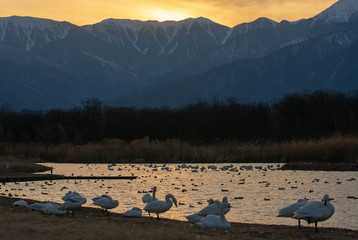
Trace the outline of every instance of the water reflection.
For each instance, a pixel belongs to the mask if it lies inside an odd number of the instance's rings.
[[[119,201],[119,206],[112,211],[123,213],[133,207],[144,208],[145,204],[141,200],[142,196],[154,186],[158,186],[156,197],[162,201],[167,193],[173,194],[179,202],[178,208],[174,206],[167,212],[161,217],[183,220],[187,220],[183,216],[199,211],[207,205],[207,200],[211,198],[221,200],[223,196],[228,196],[230,202],[233,207],[225,217],[231,222],[297,225],[296,219],[276,218],[277,210],[305,197],[311,200],[320,200],[326,192],[334,199],[331,203],[335,206],[336,211],[332,218],[321,224],[322,227],[336,227],[354,229],[358,229],[358,199],[347,197],[354,196],[358,197],[357,172],[294,171],[276,171],[268,169],[267,165],[247,164],[244,169],[242,164],[234,164],[230,166],[223,164],[202,164],[184,168],[173,164],[164,165],[122,164],[113,165],[101,164],[44,164],[54,167],[53,174],[88,176],[115,176],[120,175],[125,176],[134,175],[139,177],[134,180],[67,180],[8,183],[0,189],[2,194],[29,198],[44,201],[51,201],[62,202],[61,198],[68,191],[77,191],[88,199],[85,206],[93,206],[91,198],[104,194],[108,194]],[[264,166],[261,170],[259,166]]]

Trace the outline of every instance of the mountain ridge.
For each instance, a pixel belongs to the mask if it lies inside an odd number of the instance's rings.
[[[346,86],[356,86],[352,79],[356,76],[349,64],[338,62],[330,56],[344,56],[343,52],[357,42],[358,10],[357,0],[340,0],[314,17],[293,22],[284,21],[278,22],[263,17],[249,23],[241,23],[232,28],[216,23],[206,18],[191,18],[180,21],[145,21],[122,19],[107,19],[95,24],[79,26],[66,22],[60,22],[47,19],[14,16],[0,19],[0,104],[9,102],[15,104],[15,108],[46,109],[53,107],[70,107],[80,103],[83,98],[98,98],[115,106],[123,105],[134,106],[152,106],[169,105],[168,99],[178,95],[176,103],[172,101],[170,105],[183,104],[182,98],[194,101],[218,97],[222,98],[234,96],[245,101],[265,100],[277,98],[284,93],[302,89],[298,83],[282,79],[294,77],[278,66],[267,64],[280,73],[271,75],[260,69],[260,59],[269,59],[276,54],[292,64],[288,68],[294,73],[307,59],[295,57],[302,56],[318,61],[306,66],[306,70],[317,76],[317,71],[330,72],[331,69],[324,69],[319,62],[323,61],[337,71],[330,76],[321,74],[333,83],[340,82],[339,77],[344,75],[338,67],[349,69]],[[284,83],[282,91],[272,88],[267,98],[259,98],[279,80]],[[312,80],[312,86],[319,83],[324,87],[324,80],[298,74]],[[263,78],[266,83],[256,89],[251,85]],[[156,97],[158,104],[150,103]],[[349,12],[339,12],[349,8]],[[316,44],[311,43],[315,38]],[[242,89],[246,89],[247,95]]]

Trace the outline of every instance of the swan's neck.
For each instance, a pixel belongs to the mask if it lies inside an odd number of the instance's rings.
[[[171,207],[173,203],[172,200],[173,202],[173,197],[169,195],[168,194],[165,198],[166,201],[169,206]]]
[[[152,196],[152,200],[154,200],[155,199],[156,189],[155,187],[153,190]]]
[[[219,213],[220,219],[225,220],[225,216],[224,211],[225,207],[223,204],[220,208],[220,212]]]

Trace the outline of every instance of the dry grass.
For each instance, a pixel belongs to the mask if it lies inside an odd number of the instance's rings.
[[[84,208],[77,212],[74,217],[58,216],[50,216],[40,213],[12,207],[12,204],[16,199],[0,197],[0,231],[2,240],[11,240],[15,239],[22,240],[37,239],[35,240],[48,239],[92,239],[96,240],[119,239],[184,239],[202,239],[206,240],[217,239],[238,239],[242,240],[253,239],[358,239],[358,231],[330,228],[321,228],[317,234],[312,226],[299,231],[296,227],[270,225],[233,223],[231,228],[227,230],[214,229],[210,230],[205,230],[186,222],[164,219],[159,221],[145,217],[138,219],[128,219],[119,214],[111,214],[108,218],[99,209],[91,208]]]
[[[232,142],[213,145],[191,145],[175,139],[171,139],[164,141],[149,141],[142,139],[133,141],[128,143],[118,139],[107,139],[103,141],[95,143],[90,143],[83,145],[61,144],[57,145],[33,143],[27,144],[16,144],[12,145],[4,143],[0,144],[0,156],[9,157],[9,156],[22,159],[31,159],[36,162],[46,161],[55,162],[74,162],[91,163],[98,162],[109,163],[113,162],[118,163],[123,162],[137,163],[182,162],[205,162],[209,163],[222,162],[326,162],[332,162],[339,163],[346,162],[357,163],[358,159],[358,137],[341,136],[340,135],[329,138],[325,138],[314,141],[295,141],[287,143],[258,145],[252,144],[240,144]]]

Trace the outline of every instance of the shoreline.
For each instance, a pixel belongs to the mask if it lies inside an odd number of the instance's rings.
[[[300,230],[296,226],[253,224],[233,222],[231,229],[202,229],[195,225],[184,221],[163,218],[159,221],[155,219],[147,217],[137,218],[125,218],[121,213],[110,213],[108,218],[99,208],[85,207],[75,213],[74,217],[60,216],[50,216],[40,212],[27,210],[12,206],[13,203],[21,198],[0,197],[0,213],[3,217],[0,220],[0,231],[5,234],[3,239],[103,239],[170,239],[240,239],[242,240],[260,238],[269,239],[282,239],[283,237],[287,239],[358,239],[358,231],[347,229],[319,227],[319,231],[315,232],[313,225]],[[36,201],[29,199],[23,199],[30,203]],[[87,231],[82,231],[84,227]]]

